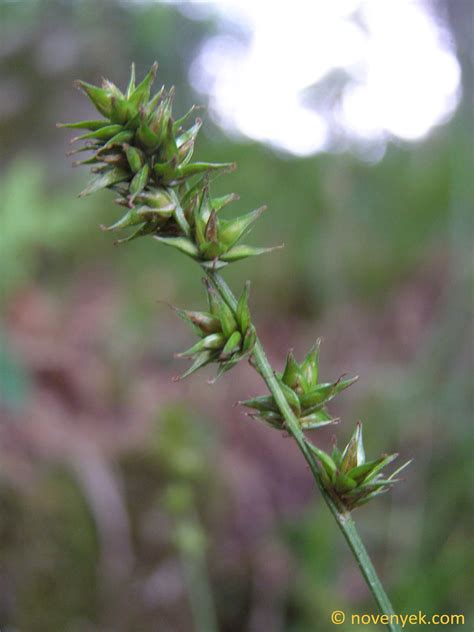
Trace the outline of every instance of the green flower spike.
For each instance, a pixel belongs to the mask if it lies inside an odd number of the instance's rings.
[[[376,497],[390,490],[393,485],[402,479],[396,478],[400,472],[411,463],[411,459],[386,478],[382,472],[383,469],[397,458],[399,454],[383,455],[372,461],[366,461],[362,435],[362,423],[358,422],[354,433],[342,454],[335,444],[330,455],[306,440],[308,446],[317,458],[321,465],[321,479],[326,488],[341,501],[348,510],[364,504]]]
[[[184,352],[177,354],[177,357],[193,359],[193,363],[189,369],[177,379],[183,379],[209,363],[215,362],[220,365],[216,379],[231,368],[239,361],[250,354],[254,346],[256,338],[256,332],[251,322],[248,302],[250,283],[247,282],[238,303],[235,314],[228,305],[214,289],[205,278],[204,280],[208,297],[209,311],[199,312],[173,308],[183,320],[189,323],[200,338],[198,342]]]
[[[344,451],[340,452],[335,445],[330,455],[307,440],[305,431],[336,422],[327,411],[327,404],[357,379],[340,379],[331,383],[318,383],[319,341],[309,351],[302,363],[298,363],[290,351],[283,373],[274,373],[257,338],[248,307],[249,283],[238,301],[216,269],[238,260],[267,252],[273,248],[253,248],[239,243],[263,212],[261,208],[234,219],[224,219],[220,212],[226,205],[238,198],[234,193],[215,198],[210,195],[209,184],[212,177],[235,168],[235,163],[215,164],[192,161],[195,143],[202,124],[199,118],[187,123],[195,108],[176,121],[172,111],[174,89],[167,90],[163,87],[153,96],[151,90],[157,71],[156,63],[137,86],[133,64],[130,80],[124,93],[107,79],[99,87],[79,81],[76,86],[88,97],[103,118],[61,125],[81,131],[74,140],[83,144],[69,154],[86,154],[86,158],[75,163],[91,166],[93,178],[81,195],[87,195],[106,188],[116,193],[116,202],[124,211],[123,217],[103,230],[128,232],[118,243],[149,235],[195,259],[206,271],[207,311],[199,312],[174,308],[180,317],[190,324],[198,336],[198,342],[178,356],[191,359],[191,366],[181,377],[186,377],[212,361],[218,365],[217,378],[246,356],[263,379],[271,394],[240,402],[252,410],[249,415],[291,435],[304,456],[328,506],[344,535],[382,614],[388,617],[394,610],[373,567],[348,511],[389,490],[407,463],[387,477],[381,471],[398,456],[385,454],[373,461],[365,461],[360,422]],[[398,624],[388,624],[392,632],[398,632]]]
[[[197,186],[190,189],[184,197],[182,204],[183,221],[189,228],[185,229],[186,237],[170,237],[158,235],[156,238],[163,243],[176,248],[201,263],[204,268],[218,269],[230,262],[266,253],[281,247],[265,248],[256,248],[244,245],[236,245],[240,238],[250,231],[256,221],[265,210],[265,206],[249,213],[231,220],[221,219],[218,214],[222,207],[239,198],[234,193],[220,198],[211,199],[208,186],[198,182]]]
[[[357,377],[345,380],[341,378],[332,383],[318,383],[319,356],[320,340],[319,338],[301,364],[297,363],[291,351],[289,352],[283,373],[276,375],[288,403],[297,417],[303,430],[309,430],[337,422],[338,420],[331,417],[326,408],[326,404],[333,399],[336,395],[350,386],[359,378]],[[277,429],[285,429],[285,421],[281,415],[278,407],[272,396],[261,396],[240,402],[244,406],[254,409],[257,412],[249,414],[253,418],[258,419]]]
[[[203,266],[216,269],[236,260],[269,252],[273,248],[255,248],[235,244],[249,230],[264,208],[232,220],[219,219],[216,214],[227,204],[237,197],[233,194],[211,200],[208,189],[209,179],[214,175],[235,169],[235,163],[217,163],[191,162],[196,139],[203,122],[198,117],[187,130],[184,126],[195,107],[180,119],[174,120],[172,110],[174,87],[167,91],[163,87],[152,97],[151,90],[158,68],[156,62],[142,81],[136,86],[134,65],[127,89],[124,93],[110,81],[104,79],[101,88],[78,80],[75,85],[87,95],[100,114],[106,118],[57,125],[85,131],[71,141],[82,141],[84,145],[69,153],[90,152],[89,158],[73,163],[77,165],[90,165],[94,177],[80,195],[85,196],[105,188],[110,189],[117,193],[116,203],[127,209],[122,218],[103,230],[116,231],[132,229],[125,237],[115,242],[122,243],[143,236],[150,235],[198,260]]]

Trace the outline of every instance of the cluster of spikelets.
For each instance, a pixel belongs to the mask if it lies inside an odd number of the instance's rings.
[[[366,462],[362,433],[362,423],[358,422],[354,433],[346,447],[342,452],[334,444],[331,455],[322,450],[309,441],[305,442],[321,464],[320,473],[322,481],[327,490],[339,500],[349,510],[366,503],[389,490],[393,485],[401,480],[397,476],[411,461],[407,462],[386,478],[382,470],[399,456],[395,453],[390,455],[384,454],[377,459]]]
[[[199,118],[186,130],[184,125],[194,108],[177,121],[172,116],[173,88],[167,92],[164,87],[151,97],[151,89],[158,68],[155,63],[140,84],[136,85],[134,66],[127,89],[123,92],[107,79],[100,88],[80,81],[76,84],[90,99],[104,119],[63,124],[58,126],[89,130],[72,141],[84,141],[83,146],[69,153],[89,152],[89,157],[74,164],[92,165],[93,178],[81,195],[87,195],[106,188],[117,193],[116,202],[126,209],[122,218],[104,230],[133,229],[118,243],[149,235],[197,260],[205,268],[214,270],[234,261],[274,250],[236,244],[263,212],[265,207],[234,219],[224,220],[218,215],[222,208],[239,197],[234,194],[212,199],[209,190],[209,181],[213,175],[235,169],[233,163],[216,164],[191,161],[195,142],[202,123]],[[218,363],[217,377],[251,354],[256,343],[256,333],[251,321],[248,303],[249,287],[247,283],[235,309],[205,280],[209,310],[201,312],[174,308],[180,317],[191,325],[200,340],[178,356],[192,359],[191,367],[180,377],[185,377],[210,363]],[[381,471],[399,455],[383,455],[374,461],[365,461],[361,426],[360,422],[342,454],[335,445],[330,455],[305,438],[305,442],[319,463],[321,480],[328,492],[349,510],[389,490],[398,481],[397,476],[407,463],[385,479]],[[336,395],[350,386],[358,378],[342,379],[329,383],[319,383],[319,340],[299,365],[290,351],[283,373],[275,375],[280,387],[302,430],[306,431],[337,422],[328,412],[327,405]],[[239,402],[252,410],[250,416],[280,430],[286,430],[286,423],[272,394]]]
[[[289,352],[283,373],[275,375],[281,388],[302,429],[309,430],[336,422],[328,412],[326,406],[336,395],[350,386],[359,378],[355,377],[345,380],[341,378],[331,383],[318,383],[320,339],[310,350],[301,364],[297,363],[292,352]],[[277,429],[285,429],[285,421],[280,412],[277,404],[271,395],[256,397],[239,403],[254,410],[250,415]]]
[[[108,80],[103,80],[101,88],[78,80],[75,85],[87,95],[104,119],[59,124],[59,127],[89,130],[71,142],[83,141],[83,145],[70,153],[90,152],[89,157],[74,164],[92,165],[93,178],[80,195],[84,196],[108,187],[117,194],[116,202],[127,210],[120,220],[104,230],[116,231],[132,228],[132,232],[116,243],[127,241],[143,236],[151,235],[197,260],[205,267],[216,269],[233,261],[268,252],[272,248],[256,248],[236,244],[266,208],[264,207],[235,219],[227,220],[219,218],[219,211],[239,196],[232,194],[217,198],[210,198],[208,184],[212,175],[235,169],[235,163],[216,164],[191,161],[197,136],[202,124],[199,118],[186,130],[184,124],[195,108],[175,121],[172,111],[174,88],[167,91],[163,87],[152,97],[151,90],[158,67],[156,62],[140,84],[135,85],[135,71],[133,65],[129,83],[125,93]]]
[[[408,463],[386,478],[380,473],[384,468],[397,458],[397,454],[383,455],[378,459],[366,462],[362,436],[362,424],[359,422],[351,439],[342,454],[335,444],[330,455],[306,439],[306,443],[320,463],[321,480],[328,491],[339,499],[348,510],[356,507],[389,490],[390,486],[399,481],[396,476]],[[305,431],[336,423],[338,419],[332,418],[327,409],[327,404],[339,393],[353,384],[358,378],[344,379],[340,378],[334,382],[318,383],[320,339],[318,340],[305,357],[302,363],[298,363],[290,351],[283,373],[275,374],[281,389],[296,418],[301,429]],[[261,420],[275,429],[286,430],[286,423],[272,395],[266,395],[239,402],[243,405],[254,410],[249,416]]]
[[[188,350],[176,355],[181,358],[193,358],[193,364],[180,378],[186,377],[205,365],[214,362],[219,363],[218,377],[231,368],[238,362],[252,352],[256,339],[256,332],[251,320],[248,302],[250,284],[247,282],[238,303],[235,313],[208,282],[204,280],[206,288],[209,308],[207,312],[191,311],[174,308],[180,317],[191,325],[201,339]]]

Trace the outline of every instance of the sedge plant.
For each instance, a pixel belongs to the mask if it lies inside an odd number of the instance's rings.
[[[203,269],[206,306],[200,311],[175,308],[177,315],[190,325],[196,336],[196,342],[178,356],[191,360],[181,379],[212,363],[217,366],[217,378],[246,357],[267,386],[267,393],[256,395],[241,403],[251,417],[291,436],[299,448],[326,503],[354,556],[389,630],[400,630],[392,606],[358,533],[352,515],[354,509],[389,491],[399,480],[398,475],[408,462],[387,475],[384,469],[397,459],[398,454],[383,454],[377,458],[367,459],[364,451],[362,425],[358,422],[349,443],[341,450],[335,444],[330,452],[323,450],[305,433],[336,422],[327,408],[330,401],[355,382],[357,378],[320,381],[319,339],[299,363],[290,351],[282,372],[277,372],[271,367],[256,332],[249,308],[249,281],[237,298],[218,271],[239,260],[271,252],[275,247],[255,247],[240,243],[266,208],[262,207],[232,220],[222,216],[222,209],[238,198],[234,193],[214,198],[211,193],[211,181],[216,175],[232,171],[236,164],[198,162],[192,161],[195,143],[203,121],[199,117],[192,121],[194,106],[180,119],[173,116],[173,88],[167,91],[164,86],[153,95],[152,90],[158,67],[156,62],[140,83],[136,83],[134,65],[127,88],[123,91],[106,79],[99,87],[78,80],[77,87],[86,94],[101,116],[97,119],[58,125],[81,131],[71,142],[83,142],[70,153],[87,153],[76,165],[90,165],[93,177],[80,195],[85,196],[105,188],[115,192],[115,201],[124,211],[118,222],[102,229],[120,234],[117,244],[146,236],[175,249],[194,260]]]

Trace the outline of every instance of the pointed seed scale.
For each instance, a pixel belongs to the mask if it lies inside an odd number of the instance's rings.
[[[174,217],[182,232],[189,238],[191,238],[191,228],[187,220],[184,212],[180,204],[178,199],[176,197],[176,201],[174,205]]]
[[[172,131],[172,123],[171,118],[169,118],[165,127],[163,136],[160,139],[160,141],[164,141],[164,147],[165,155],[167,159],[175,158],[179,163],[181,159]]]
[[[306,442],[310,449],[317,457],[321,463],[332,482],[336,475],[337,469],[335,464],[331,457],[325,452],[307,440]]]
[[[337,423],[339,419],[335,419],[329,418],[331,419],[322,420],[316,417],[313,421],[311,416],[307,416],[309,417],[304,417],[299,419],[300,427],[304,430],[310,430]]]
[[[181,166],[184,166],[190,163],[192,157],[194,152],[194,140],[190,140],[179,148],[176,153],[178,158],[178,161]]]
[[[268,412],[264,413],[256,414],[248,413],[248,416],[255,420],[260,421],[264,423],[270,427],[275,429],[280,430],[284,429],[284,419],[276,413]]]
[[[318,421],[325,422],[336,423],[338,420],[330,416],[327,411],[323,409],[314,413],[308,414],[310,415],[305,415],[301,417],[301,421],[315,422]]]
[[[225,246],[219,241],[213,242],[209,242],[207,241],[200,247],[201,259],[203,261],[211,262],[211,269],[216,261],[217,262],[220,256],[225,250]]]
[[[165,184],[169,184],[173,182],[176,167],[173,160],[163,163],[155,163],[153,167],[153,171],[155,176],[160,183]]]
[[[136,134],[137,141],[147,150],[151,150],[158,146],[159,140],[158,136],[157,136],[144,121],[138,128]]]
[[[384,489],[380,490],[370,493],[359,498],[349,505],[349,508],[352,508],[361,506],[369,502],[373,499],[389,491],[389,487]]]
[[[97,154],[94,157],[96,161],[101,161],[109,165],[121,166],[127,169],[127,162],[123,155],[120,151],[111,151],[109,152],[100,154],[100,158]]]
[[[103,116],[110,117],[111,109],[111,96],[105,90],[92,85],[80,80],[74,82],[75,86],[86,94],[96,108]]]
[[[199,106],[193,105],[192,105],[190,109],[181,117],[174,122],[173,130],[174,128],[174,133],[179,133],[180,130],[183,125],[186,121],[191,115]]]
[[[331,457],[338,468],[340,467],[342,459],[342,454],[335,444],[334,443],[333,448],[331,453]]]
[[[364,491],[370,491],[381,488],[387,486],[391,486],[395,484],[402,479],[395,479],[390,477],[387,479],[377,479],[368,483],[364,483],[359,486],[359,490]]]
[[[177,313],[180,318],[191,325],[198,335],[202,337],[212,333],[220,332],[220,321],[210,313],[206,312],[201,312],[181,309],[174,306],[171,306],[173,310]]]
[[[328,400],[328,399],[334,391],[334,383],[321,383],[306,393],[301,397],[301,401],[303,408],[309,408],[316,405],[322,404]]]
[[[130,95],[128,100],[132,105],[136,107],[141,105],[145,101],[149,99],[150,91],[152,85],[156,77],[158,69],[158,63],[154,62],[151,68],[142,81],[133,91]]]
[[[81,160],[76,160],[72,162],[72,167],[75,167],[83,165],[91,164],[95,164],[99,162],[99,161],[96,156],[92,156],[88,158]]]
[[[169,213],[162,213],[161,211],[144,206],[134,206],[120,220],[111,226],[104,229],[109,231],[117,230],[136,225],[143,222],[155,224],[157,226],[165,222],[170,217]]]
[[[193,215],[194,223],[194,227],[195,239],[198,247],[202,248],[206,243],[206,224],[207,220],[203,216],[201,212],[202,202],[202,197],[199,206],[197,203],[194,207]]]
[[[134,136],[134,131],[130,130],[123,129],[123,130],[119,132],[109,140],[106,142],[102,149],[105,149],[112,146],[130,142]]]
[[[121,218],[116,222],[110,226],[106,227],[101,227],[107,231],[114,231],[137,225],[143,223],[145,218],[139,215],[139,214],[135,208],[132,208]]]
[[[243,352],[247,354],[251,352],[255,346],[256,340],[256,331],[254,326],[251,323],[248,327],[244,337],[243,348]]]
[[[191,357],[203,351],[208,350],[214,350],[221,349],[225,343],[226,340],[224,335],[221,333],[215,333],[211,334],[200,340],[184,352],[177,354],[177,357]]]
[[[195,205],[201,201],[202,195],[207,186],[207,181],[204,176],[202,176],[196,180],[193,185],[190,185],[189,182],[184,183],[180,186],[181,200],[184,207],[189,205],[193,206],[193,211]]]
[[[278,412],[278,408],[272,396],[268,395],[269,396],[260,396],[250,399],[239,402],[239,404],[243,405],[250,408],[263,412]]]
[[[206,292],[209,306],[209,310],[211,314],[219,318],[220,306],[222,300],[218,295],[216,291],[212,286],[207,278],[203,278],[203,282],[206,288]]]
[[[147,183],[148,179],[149,171],[149,167],[146,162],[139,171],[135,175],[132,180],[130,184],[130,192],[131,196],[135,196],[143,190]]]
[[[167,210],[174,209],[174,203],[171,197],[165,189],[157,188],[153,189],[149,189],[142,192],[137,198],[144,202],[149,206],[153,208]]]
[[[236,320],[232,311],[225,301],[221,299],[218,294],[218,300],[219,304],[218,311],[218,316],[220,320],[223,333],[226,337],[230,337],[238,327]]]
[[[195,372],[199,369],[212,362],[214,355],[212,351],[204,351],[197,356],[194,361],[192,365],[181,375],[179,379],[183,379],[189,376]]]
[[[358,375],[348,379],[338,379],[334,385],[336,393],[339,393],[344,390],[348,388],[356,382],[358,381],[359,377]]]
[[[301,366],[302,372],[310,389],[312,387],[317,386],[318,376],[319,352],[321,341],[322,340],[318,339],[311,349],[310,349]]]
[[[212,198],[211,204],[215,211],[218,212],[227,205],[234,201],[238,201],[240,198],[239,194],[232,193],[216,198]]]
[[[240,345],[242,340],[242,334],[238,331],[234,331],[228,339],[223,349],[222,350],[221,355],[222,359],[224,359],[229,356],[229,357],[240,349]]]
[[[296,393],[289,387],[283,382],[279,379],[280,386],[287,401],[290,407],[298,417],[301,413],[301,406],[300,401]]]
[[[87,120],[79,122],[73,123],[57,123],[56,127],[60,128],[81,129],[87,129],[93,131],[95,131],[110,125],[109,121],[105,119],[100,120]]]
[[[217,258],[209,260],[206,260],[201,257],[198,260],[200,265],[204,270],[208,270],[214,272],[228,265],[227,263],[222,261]]]
[[[372,471],[375,468],[383,461],[383,457],[378,458],[380,459],[373,460],[362,464],[351,469],[348,474],[355,480],[359,483],[363,482],[364,480]]]
[[[194,154],[195,144],[193,140],[192,144],[189,144],[178,151],[178,157],[180,166],[185,166],[191,164],[192,159]]]
[[[126,94],[126,98],[129,99],[135,89],[135,65],[132,61],[131,67],[130,78],[127,88]]]
[[[203,348],[210,350],[220,349],[226,340],[225,336],[221,332],[217,332],[208,335],[202,340]]]
[[[356,434],[357,433],[356,439],[357,449],[357,467],[365,463],[365,451],[363,441],[363,427],[362,422],[359,421],[357,424]]]
[[[213,333],[217,333],[221,331],[221,327],[219,319],[215,317],[210,313],[193,311],[187,311],[186,314],[190,321],[198,327],[201,331],[203,335],[207,335]]]
[[[215,288],[207,277],[203,277],[202,281],[206,289],[211,313],[213,313],[220,318],[224,316],[232,322],[233,326],[233,332],[237,327],[233,311],[227,302]]]
[[[301,400],[303,408],[309,408],[312,406],[323,403],[330,400],[338,393],[352,385],[358,378],[357,376],[347,380],[340,379],[332,383],[322,383],[317,385],[302,396]]]
[[[129,242],[139,237],[145,236],[153,234],[156,230],[158,224],[156,220],[145,222],[145,223],[129,236],[114,242],[117,245]]]
[[[346,473],[355,467],[362,463],[358,463],[358,443],[360,435],[359,425],[357,425],[355,430],[349,442],[343,452],[342,457],[341,468],[341,472]]]
[[[145,160],[143,154],[140,150],[133,146],[128,144],[124,144],[123,148],[125,152],[128,162],[132,171],[136,173],[140,170],[143,165]]]
[[[207,382],[211,385],[215,384],[220,377],[234,366],[239,360],[234,358],[236,357],[232,357],[232,358],[226,361],[221,361],[218,357],[215,362],[219,362],[219,364],[216,376],[212,379]]]
[[[409,465],[412,463],[413,459],[410,459],[410,460],[406,462],[396,470],[390,475],[389,479],[391,479],[395,477],[404,469]]]
[[[73,149],[66,152],[66,156],[70,156],[87,151],[96,151],[100,148],[100,144],[99,144],[95,142],[93,143],[87,143],[82,146]]]
[[[149,115],[150,117],[157,107],[163,96],[165,92],[165,87],[163,84],[162,86],[158,92],[153,96],[146,106],[146,110],[148,115]]]
[[[245,215],[236,218],[232,220],[222,221],[222,225],[220,231],[220,239],[229,247],[233,246],[249,229],[266,209],[266,205]]]
[[[263,411],[256,415],[256,416],[260,418],[278,425],[280,427],[284,424],[284,420],[280,413],[272,411]]]
[[[251,322],[251,318],[250,311],[248,303],[250,288],[250,281],[246,281],[243,291],[239,299],[236,310],[236,316],[239,327],[241,332],[245,335],[249,326]]]
[[[209,193],[209,185],[206,179],[206,182],[199,195],[198,192],[196,203],[194,210],[195,215],[199,217],[204,227],[205,227],[210,217],[211,213],[213,209]]]
[[[176,169],[176,180],[190,177],[201,174],[208,173],[215,171],[225,171],[229,172],[235,170],[235,163],[206,163],[196,162]]]
[[[207,242],[218,243],[218,221],[216,211],[212,210],[205,228],[205,238]]]
[[[111,99],[111,120],[115,123],[126,124],[130,111],[129,106],[125,98],[113,95]]]
[[[193,258],[197,259],[199,255],[198,249],[193,242],[186,238],[182,237],[165,237],[158,235],[155,238],[162,243],[171,247],[173,247],[187,255]]]
[[[120,89],[112,82],[109,80],[103,77],[102,82],[102,88],[109,94],[113,97],[120,98],[124,98],[124,96]]]
[[[265,248],[257,248],[249,246],[243,245],[237,245],[239,246],[234,246],[226,252],[220,257],[223,261],[227,262],[231,262],[239,260],[244,259],[251,256],[256,256],[268,253],[283,247],[282,245],[273,247]]]
[[[282,381],[290,388],[294,389],[301,384],[301,373],[300,368],[294,357],[294,356],[291,350],[287,356],[285,367],[282,376]]]
[[[182,147],[187,143],[191,141],[194,141],[203,123],[202,119],[197,118],[194,125],[180,135],[176,140],[176,145],[178,149]]]
[[[71,143],[82,140],[94,139],[101,140],[109,140],[121,131],[123,130],[123,126],[118,124],[112,124],[100,128],[96,130],[91,131],[80,136],[74,137],[71,141]]]
[[[341,472],[338,472],[334,483],[335,490],[340,493],[348,492],[356,487],[357,483],[347,475]]]
[[[88,195],[119,182],[123,181],[129,178],[129,174],[125,171],[119,168],[112,168],[97,175],[90,181],[88,185],[79,195],[81,197]]]

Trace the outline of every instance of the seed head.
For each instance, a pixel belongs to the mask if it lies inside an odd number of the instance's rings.
[[[288,403],[297,417],[302,429],[309,430],[334,423],[338,420],[333,418],[328,412],[326,406],[336,395],[350,386],[359,378],[355,377],[345,380],[341,378],[331,383],[318,383],[320,339],[318,339],[301,364],[296,361],[291,350],[288,354],[286,364],[283,372],[276,375]],[[264,422],[277,429],[285,429],[285,421],[280,412],[276,402],[272,396],[264,396],[247,400],[240,403],[256,411],[251,416]]]
[[[205,267],[216,269],[237,260],[271,251],[273,248],[254,248],[237,244],[240,238],[247,233],[263,211],[264,207],[238,218],[230,220],[221,219],[217,214],[225,205],[238,197],[233,194],[212,199],[209,193],[209,182],[213,176],[235,169],[235,163],[191,162],[197,137],[203,122],[199,117],[186,129],[185,124],[195,107],[177,121],[173,117],[174,88],[166,90],[164,86],[152,97],[151,92],[158,68],[156,62],[141,82],[136,86],[133,64],[127,89],[123,92],[109,80],[104,79],[100,88],[79,80],[74,84],[86,94],[104,119],[58,125],[85,131],[71,142],[83,141],[84,145],[73,152],[88,151],[90,156],[74,165],[91,164],[92,179],[80,195],[85,196],[105,188],[111,189],[117,193],[116,203],[130,210],[107,230],[134,229],[115,243],[122,243],[143,236],[151,235],[197,260]]]
[[[330,455],[307,440],[307,445],[317,458],[320,464],[321,479],[326,489],[338,498],[348,510],[364,504],[376,497],[390,490],[392,486],[401,480],[396,476],[412,461],[407,462],[387,477],[382,473],[383,469],[397,458],[399,454],[383,455],[372,461],[366,461],[362,433],[362,423],[358,421],[354,433],[346,447],[342,452],[334,445]]]
[[[183,358],[190,358],[194,361],[191,366],[180,378],[185,378],[200,368],[212,362],[219,363],[217,378],[227,371],[243,358],[249,355],[253,349],[256,338],[255,329],[251,323],[248,301],[250,284],[247,282],[238,303],[236,314],[206,280],[204,280],[208,301],[208,311],[202,312],[185,310],[174,308],[180,317],[191,325],[193,329],[200,339],[190,348],[177,355]]]

